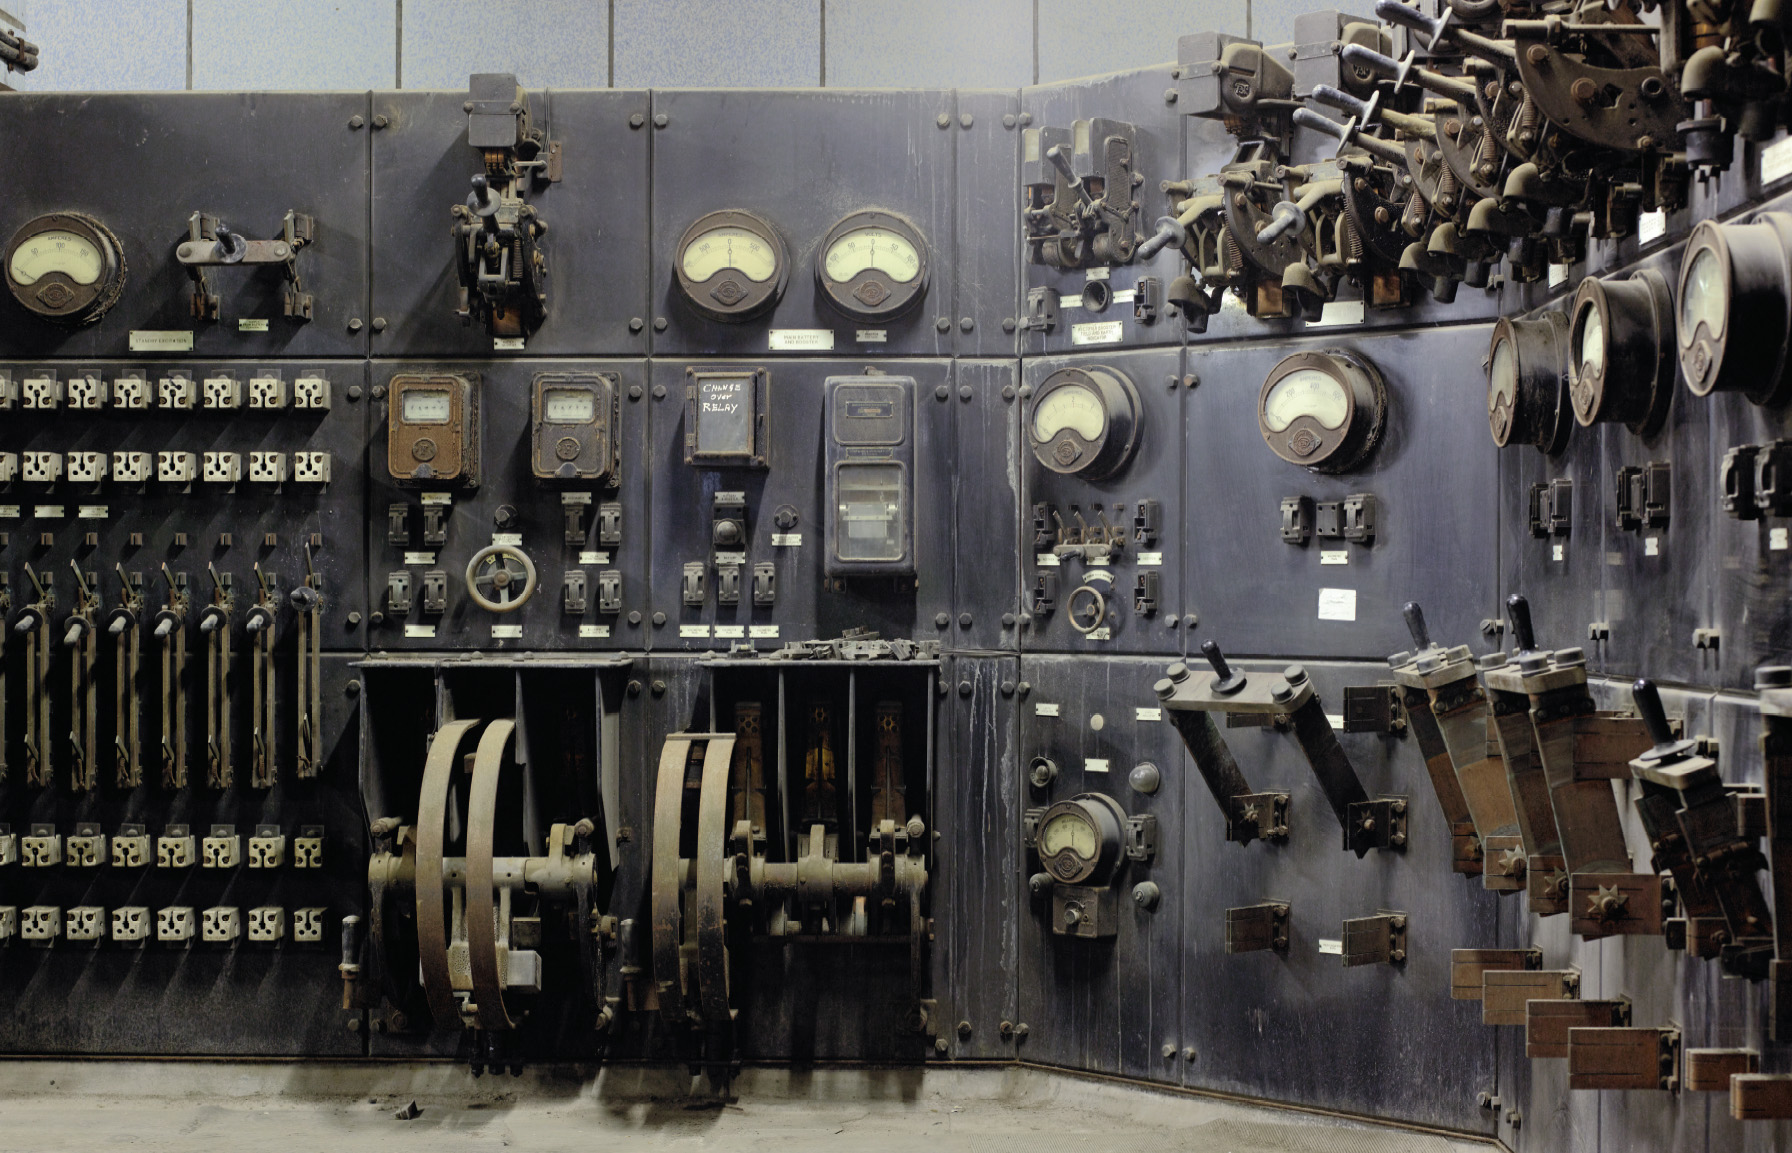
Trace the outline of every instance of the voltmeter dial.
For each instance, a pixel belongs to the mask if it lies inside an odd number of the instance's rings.
[[[775,307],[788,282],[789,257],[786,244],[769,222],[751,212],[727,209],[702,216],[687,229],[679,243],[675,257],[675,276],[678,288],[688,304],[701,315],[720,322],[737,323],[752,319]]]
[[[117,302],[126,281],[127,270],[118,238],[99,220],[81,213],[58,213],[35,218],[16,232],[4,255],[5,280],[14,298],[31,313],[58,323],[79,326],[96,322]]]
[[[1533,320],[1500,319],[1494,327],[1486,363],[1488,388],[1487,399],[1490,432],[1496,445],[1530,444],[1551,455],[1565,448],[1572,424],[1568,395],[1568,323],[1565,313],[1552,309]]]
[[[909,221],[893,213],[869,210],[850,214],[833,227],[822,244],[815,272],[821,295],[846,316],[865,323],[887,322],[911,312],[924,296],[928,277],[928,251],[924,238]]]
[[[1027,430],[1034,455],[1046,468],[1061,474],[1101,479],[1114,475],[1128,462],[1136,447],[1139,434],[1139,399],[1135,386],[1123,373],[1103,366],[1060,369],[1047,377],[1036,389]]]
[[[1792,214],[1767,212],[1746,223],[1719,224],[1701,220],[1690,236],[1679,275],[1677,338],[1680,365],[1690,391],[1701,397],[1716,391],[1739,391],[1757,405],[1782,404],[1792,387],[1792,375],[1787,372],[1788,341],[1792,338]]]
[[[1621,422],[1641,436],[1653,436],[1665,423],[1672,397],[1674,312],[1667,282],[1660,273],[1644,268],[1625,278],[1586,277],[1578,287],[1570,313],[1570,397],[1577,422],[1585,427],[1601,422]]]
[[[1335,473],[1350,470],[1367,459],[1381,439],[1387,416],[1387,392],[1379,372],[1367,361],[1345,351],[1295,353],[1278,362],[1267,377],[1260,394],[1258,424],[1266,444],[1281,458],[1316,472]]]
[[[1086,793],[1052,804],[1041,817],[1035,844],[1042,866],[1055,881],[1069,885],[1103,882],[1112,873],[1120,855],[1124,814],[1117,802],[1102,794]]]

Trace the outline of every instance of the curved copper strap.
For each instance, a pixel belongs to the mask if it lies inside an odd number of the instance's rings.
[[[494,906],[493,849],[498,785],[506,750],[514,738],[515,722],[507,718],[492,721],[482,734],[476,752],[469,794],[465,866],[465,908],[473,1003],[478,1027],[488,1030],[506,1030],[515,1028],[502,1000],[506,974],[500,972],[498,961],[496,911]]]
[[[679,962],[683,932],[681,909],[682,870],[680,866],[679,847],[685,768],[692,740],[687,736],[672,736],[662,746],[653,816],[652,901],[652,959],[661,1017],[668,1025],[682,1027],[686,1022]]]
[[[462,1026],[449,970],[446,895],[443,864],[446,816],[453,774],[462,740],[479,723],[478,719],[452,721],[440,729],[431,741],[419,794],[415,887],[419,960],[427,1002],[439,1028]]]
[[[699,799],[698,833],[695,863],[694,913],[697,931],[697,985],[705,1021],[713,1029],[730,1021],[724,906],[724,877],[729,861],[726,849],[728,780],[735,740],[732,735],[711,737],[706,747]]]

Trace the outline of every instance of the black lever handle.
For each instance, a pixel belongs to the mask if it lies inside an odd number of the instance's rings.
[[[1296,125],[1309,128],[1341,140],[1346,138],[1346,127],[1311,109],[1299,108],[1294,111],[1292,118]]]
[[[1426,621],[1421,606],[1416,602],[1407,602],[1403,608],[1403,614],[1416,650],[1421,651],[1431,648],[1431,642]]]
[[[1674,744],[1675,740],[1658,691],[1654,683],[1645,677],[1635,681],[1632,687],[1632,693],[1635,706],[1656,746],[1660,747]]]
[[[1338,109],[1357,119],[1359,123],[1367,123],[1372,111],[1368,102],[1328,85],[1320,84],[1315,87],[1312,94],[1313,98],[1319,102]]]
[[[1223,694],[1235,692],[1245,684],[1247,676],[1231,669],[1216,641],[1209,640],[1202,643],[1201,650],[1216,675],[1212,691]]]
[[[1344,62],[1353,67],[1370,71],[1387,78],[1396,78],[1401,70],[1400,61],[1359,44],[1345,45],[1341,55]]]
[[[1375,11],[1376,16],[1390,23],[1404,26],[1425,36],[1429,45],[1445,30],[1445,21],[1428,17],[1420,10],[1410,7],[1398,0],[1377,0]]]
[[[1537,648],[1528,602],[1523,595],[1514,593],[1507,598],[1508,615],[1519,651],[1533,651]]]
[[[1088,205],[1093,204],[1093,198],[1081,179],[1076,175],[1069,159],[1061,145],[1053,145],[1046,150],[1046,157],[1062,175],[1083,204]]]
[[[243,237],[232,232],[225,222],[219,220],[214,227],[214,235],[219,247],[219,254],[224,260],[234,263],[246,255],[247,243]]]

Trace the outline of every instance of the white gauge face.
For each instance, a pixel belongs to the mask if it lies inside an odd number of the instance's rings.
[[[1067,849],[1085,861],[1097,859],[1099,850],[1099,835],[1094,825],[1084,818],[1074,813],[1061,813],[1045,824],[1039,835],[1039,843],[1043,856],[1055,856]]]
[[[1585,312],[1577,356],[1580,368],[1585,372],[1599,371],[1603,368],[1605,352],[1605,342],[1602,317],[1598,308],[1590,307]]]
[[[404,392],[400,416],[406,423],[437,424],[447,423],[451,418],[451,395],[445,390],[415,389]]]
[[[1703,323],[1712,336],[1723,334],[1728,308],[1728,293],[1719,258],[1710,247],[1698,249],[1686,278],[1681,303],[1679,330],[1683,341],[1690,341],[1699,324]]]
[[[595,418],[595,396],[591,391],[580,389],[550,389],[545,391],[543,401],[543,420],[556,423],[589,423]]]
[[[1296,419],[1303,416],[1311,417],[1327,430],[1335,430],[1343,426],[1349,415],[1349,398],[1344,385],[1327,373],[1314,369],[1299,369],[1282,378],[1272,388],[1263,403],[1263,425],[1274,433],[1284,431]]]
[[[921,255],[910,241],[890,229],[872,227],[852,231],[838,239],[825,256],[826,275],[835,282],[846,282],[867,269],[877,269],[897,283],[911,283],[920,273]]]
[[[1516,357],[1511,340],[1501,340],[1495,345],[1489,371],[1489,405],[1491,409],[1503,402],[1508,408],[1513,404],[1518,385]]]
[[[755,233],[739,226],[723,226],[704,232],[688,245],[681,256],[683,272],[690,281],[701,284],[723,269],[734,269],[753,282],[765,282],[773,277],[777,270],[777,255],[771,244]]]
[[[1086,442],[1093,443],[1099,439],[1107,424],[1107,412],[1100,398],[1088,388],[1074,385],[1052,390],[1036,407],[1033,427],[1034,439],[1042,444],[1048,441],[1067,428]]]
[[[21,286],[34,284],[46,273],[61,272],[79,285],[91,285],[100,278],[104,267],[104,257],[91,241],[75,233],[63,230],[50,230],[38,234],[19,246],[13,255],[8,271],[13,281]]]

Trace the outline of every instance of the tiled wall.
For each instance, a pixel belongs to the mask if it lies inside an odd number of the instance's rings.
[[[1211,27],[1276,43],[1291,35],[1293,15],[1324,0],[0,0],[0,9],[21,17],[43,54],[37,71],[4,77],[4,82],[27,91],[264,90],[463,88],[471,71],[516,71],[529,85],[556,87],[1016,87],[1173,61],[1177,36]],[[1368,12],[1373,0],[1330,0],[1339,8]]]

